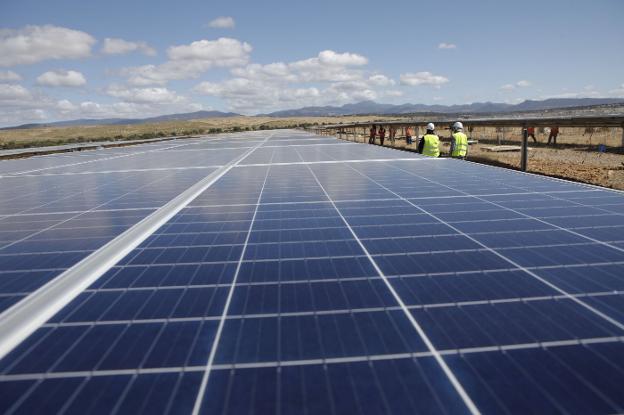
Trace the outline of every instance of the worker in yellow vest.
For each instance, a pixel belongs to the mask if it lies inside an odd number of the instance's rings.
[[[440,153],[440,143],[439,138],[434,132],[435,127],[433,123],[429,123],[426,128],[427,130],[425,135],[423,136],[418,145],[418,152],[426,156],[433,157],[439,157]]]
[[[467,154],[468,146],[468,139],[466,135],[463,131],[463,124],[460,122],[455,122],[452,127],[452,131],[453,131],[451,139],[450,154],[453,158],[465,159]]]

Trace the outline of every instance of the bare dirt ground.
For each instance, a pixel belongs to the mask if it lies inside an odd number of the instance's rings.
[[[617,146],[621,139],[621,129],[594,131],[592,136],[583,129],[561,129],[557,147],[544,145],[549,134],[537,132],[537,145],[530,138],[528,168],[529,172],[617,189],[624,190],[624,155]],[[481,131],[472,131],[470,138],[479,140],[479,144],[470,144],[467,160],[514,169],[520,169],[520,151],[510,152],[489,152],[485,148],[497,145],[500,137],[500,144],[520,145],[520,131],[505,131],[505,136],[502,140],[501,132],[492,127]],[[417,150],[417,140],[411,145],[407,146],[404,137],[396,139],[394,147],[412,151]],[[450,138],[443,137],[449,132],[440,132],[443,155],[448,155]],[[358,142],[368,142],[368,137],[359,135]],[[606,152],[599,152],[599,144],[606,145]],[[391,143],[386,139],[384,146],[391,147]],[[379,145],[379,138],[375,141]]]

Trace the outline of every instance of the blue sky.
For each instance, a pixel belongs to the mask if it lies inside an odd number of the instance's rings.
[[[514,102],[552,97],[624,97],[624,25],[624,2],[617,0],[573,1],[445,1],[429,2],[388,0],[384,2],[360,1],[182,1],[170,2],[109,0],[105,2],[5,0],[0,3],[0,126],[74,118],[139,117],[204,109],[226,110],[252,114],[311,105],[336,105],[370,99],[380,102],[457,104],[481,101]]]

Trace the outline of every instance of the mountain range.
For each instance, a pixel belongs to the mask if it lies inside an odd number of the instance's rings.
[[[86,126],[95,125],[116,125],[139,124],[143,124],[159,122],[176,121],[183,121],[207,118],[222,118],[239,116],[240,114],[230,112],[210,111],[195,111],[197,112],[174,114],[138,119],[111,118],[107,119],[80,119],[47,123],[39,123],[25,124],[13,127],[0,128],[0,130],[51,127]]]
[[[419,113],[474,114],[520,112],[614,104],[624,104],[624,98],[554,98],[540,101],[534,100],[526,100],[518,104],[485,102],[457,105],[399,104],[384,104],[371,101],[366,101],[338,106],[320,106],[278,111],[266,114],[260,114],[256,116],[283,117],[315,117],[353,115],[402,115]],[[196,112],[175,114],[139,119],[112,118],[108,119],[80,119],[48,123],[41,123],[25,124],[13,127],[8,127],[0,129],[14,129],[73,126],[141,124],[158,122],[179,121],[207,118],[220,118],[240,116],[240,114],[231,112],[211,111],[198,111]]]
[[[519,112],[554,109],[574,107],[581,107],[610,104],[624,103],[624,99],[610,98],[554,98],[540,101],[534,100],[526,100],[518,104],[483,102],[459,105],[402,104],[398,105],[377,103],[373,101],[366,101],[338,106],[307,107],[296,109],[273,112],[265,115],[275,117],[318,116],[359,115],[367,114],[384,115],[394,115],[418,113],[446,113],[450,114],[471,113],[496,113]]]

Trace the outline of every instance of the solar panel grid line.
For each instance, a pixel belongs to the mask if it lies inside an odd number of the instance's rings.
[[[403,159],[387,158],[381,159],[361,159],[339,160],[306,161],[294,162],[263,163],[244,164],[239,166],[239,168],[248,167],[265,167],[269,165],[274,166],[284,166],[307,165],[341,164],[346,163],[357,163],[380,162],[399,161],[422,162],[437,162],[444,159],[429,158],[431,159],[419,159],[409,158]]]
[[[213,364],[212,371],[259,368],[276,368],[294,366],[319,365],[332,365],[357,362],[369,362],[402,359],[415,359],[435,356],[428,351],[406,353],[394,353],[374,355],[358,355],[343,357],[331,357],[319,359],[290,360],[237,363]],[[113,376],[120,375],[131,375],[188,372],[205,372],[205,366],[179,366],[148,368],[122,369],[57,372],[6,374],[0,375],[0,382],[91,377]],[[547,350],[562,347],[579,345],[586,346],[609,343],[620,343],[624,341],[624,337],[608,337],[588,338],[513,344],[500,344],[502,345],[437,350],[441,356],[458,356],[475,354],[521,350],[542,349]]]
[[[524,268],[531,270],[569,269],[590,266],[624,265],[624,261],[601,261],[597,262],[592,262],[576,264],[545,265],[537,266],[527,266]],[[429,272],[406,274],[401,274],[400,277],[429,277],[439,275],[458,275],[468,273],[473,273],[478,271],[472,270],[462,271],[439,272],[435,273]],[[204,265],[207,263],[199,262],[190,262],[186,263],[167,263],[157,264],[157,266],[192,265]],[[498,272],[509,271],[510,268],[494,268],[490,269],[484,270],[481,272]],[[37,271],[61,271],[65,268],[38,268]],[[123,267],[128,268],[142,268],[146,265],[134,265],[130,264]],[[347,257],[330,257],[330,259],[353,258],[353,256],[349,256]],[[14,271],[0,271],[0,274],[6,274],[16,272]],[[219,262],[213,262],[210,264],[222,264]],[[399,277],[392,276],[388,276],[390,279]],[[258,262],[270,262],[270,260],[266,260]],[[361,256],[361,258],[365,258],[365,256]]]
[[[190,170],[214,168],[220,168],[224,165],[201,165],[199,166],[175,167],[158,168],[136,169],[110,170],[100,171],[71,172],[59,173],[36,174],[13,176],[0,176],[0,178],[10,179],[11,178],[22,178],[27,177],[34,178],[45,177],[68,176],[79,176],[95,174],[127,173],[140,172],[174,171],[181,170]]]
[[[76,192],[75,192],[50,201],[42,204],[24,209],[16,213],[19,215],[26,214],[30,211],[36,210],[55,203],[62,200],[74,198],[84,192],[81,190]],[[110,184],[104,183],[94,188],[97,189],[102,188]],[[7,200],[12,201],[19,199],[19,198]],[[38,193],[37,191],[33,193]]]
[[[540,276],[536,273],[519,264],[515,261],[484,244],[477,239],[467,234],[450,224],[446,223],[433,214],[408,200],[358,170],[350,167],[355,171],[367,178],[408,203],[419,210],[428,214],[432,217],[473,241],[482,246],[490,252],[508,262],[518,269],[523,271],[560,293],[566,296],[578,304],[622,330],[624,330],[624,324],[618,321],[579,299],[574,297],[568,292]],[[598,242],[602,245],[605,244],[592,238],[586,238]],[[615,247],[617,250],[624,251],[622,248]],[[565,228],[557,227],[563,230],[567,230]],[[433,182],[431,180],[424,178],[425,180]],[[584,235],[577,234],[579,237]],[[612,246],[607,244],[608,247]]]
[[[549,180],[549,181],[560,182],[567,184],[573,183],[578,186],[582,188],[590,189],[598,191],[604,191],[605,187],[598,185],[590,184],[592,183],[578,182],[574,181],[557,177],[540,174],[538,173],[526,172],[519,170],[514,170],[514,173],[534,178],[539,178]],[[474,165],[481,167],[479,168],[491,169],[499,171],[504,170],[502,171],[508,170],[503,167],[479,163],[474,161],[468,160],[462,160],[462,162],[467,163]],[[615,193],[624,194],[624,190],[609,188],[608,191]]]
[[[195,244],[177,244],[173,243],[161,244],[156,243],[151,245],[140,248],[145,251],[153,251],[168,248],[184,249],[185,248],[211,248],[240,246],[241,244],[235,243]],[[521,247],[515,246],[500,246],[499,249],[543,248],[565,246],[578,246],[601,245],[592,241],[566,243],[560,242],[526,244]],[[436,234],[434,235],[421,235],[417,237],[400,236],[394,237],[375,237],[361,238],[362,240],[371,241],[413,241],[418,239],[441,240],[445,237],[451,237],[455,234]],[[381,255],[391,256],[402,254],[411,254],[418,255],[434,253],[483,251],[486,248],[450,248],[448,249],[432,249],[428,251],[416,250],[418,251],[410,251],[379,253]],[[278,242],[284,246],[302,244],[314,244],[327,242],[327,239],[306,239],[302,240],[282,240]],[[255,247],[270,246],[276,243],[275,241],[249,243]],[[351,239],[341,237],[330,238],[329,241],[337,243],[342,242],[347,242]],[[47,253],[68,252],[83,252],[83,250],[66,250],[64,251],[36,251],[41,254]],[[609,243],[616,243],[624,240],[624,236],[611,240],[603,241]],[[174,237],[182,235],[190,235],[187,233],[179,234],[156,234],[159,236],[169,236]],[[494,235],[497,233],[491,232],[485,232],[480,235]],[[454,222],[450,221],[447,223],[465,223],[463,222]],[[550,230],[539,230],[544,233]],[[200,233],[205,236],[208,233]],[[28,254],[27,251],[22,254]]]
[[[93,209],[92,212],[121,212],[132,211],[155,210],[159,207],[154,206],[152,207],[123,208],[105,209]],[[10,214],[5,215],[2,219],[12,219],[22,217],[29,217],[46,216],[51,214],[43,212],[34,212],[32,213]],[[74,214],[84,212],[81,210],[77,210],[75,211],[69,211],[55,212],[54,214],[62,215],[67,214]]]
[[[93,254],[89,256],[1,314],[0,315],[0,329],[7,334],[0,341],[0,358],[4,357],[12,349],[58,311],[134,248],[216,181],[249,155],[263,143],[261,143],[231,161],[227,167],[212,173],[176,197],[160,209],[142,220],[130,229],[117,237]],[[265,141],[271,137],[267,136]]]
[[[0,251],[38,235],[70,221],[76,219],[80,217],[112,202],[113,201],[118,200],[141,189],[152,185],[161,181],[165,180],[169,178],[169,176],[164,176],[153,180],[137,188],[122,194],[112,199],[106,201],[98,205],[92,209],[86,210],[69,217],[59,222],[45,228],[39,230],[29,235],[17,240],[11,242],[11,243],[0,246]],[[72,194],[68,198],[73,196]]]
[[[624,216],[624,214],[611,212],[594,214],[582,214],[556,215],[548,216],[549,219],[571,218],[598,217]],[[522,218],[511,217],[509,218],[473,219],[473,220],[464,219],[452,220],[447,220],[448,223],[468,223],[491,222],[500,222],[521,220]],[[181,220],[174,223],[179,224],[193,224],[198,223],[202,224],[223,223],[239,223],[246,222],[242,219],[229,219],[231,220],[215,221],[208,220],[198,221],[191,220],[185,221]],[[395,214],[391,220],[398,221],[392,224],[404,224],[413,223],[410,218],[414,216],[424,216],[424,214],[412,215],[414,214]],[[487,210],[453,211],[452,213],[458,216],[462,213],[483,213],[487,215],[491,215],[495,212],[501,212],[500,209]],[[281,218],[277,219],[258,219],[258,222],[268,223],[282,221],[286,219],[296,219],[294,218]],[[366,219],[378,217],[387,219],[387,215],[381,214],[366,215]],[[315,216],[314,219],[330,219],[334,216]],[[545,220],[535,216],[528,216],[529,219]],[[397,222],[401,219],[406,219],[406,222]],[[562,231],[564,228],[559,227]],[[516,213],[516,208],[513,212]]]
[[[510,233],[517,234],[536,232],[540,233],[551,232],[555,229],[543,228],[542,229],[520,230],[508,231],[510,230],[498,231],[490,231],[468,232],[473,235],[487,235],[508,234]],[[378,236],[368,236],[361,239],[368,240],[393,239],[424,238],[437,236],[441,237],[446,236],[451,236],[455,235],[454,233],[448,234],[437,234],[428,234],[404,236],[394,236],[390,237]],[[221,231],[205,231],[178,233],[164,232],[160,231],[154,234],[159,236],[172,235],[172,236],[179,235],[208,234],[220,234],[235,233],[240,232],[235,230],[223,230]],[[589,226],[579,226],[571,227],[571,229],[583,230],[590,229],[596,229],[613,228],[613,225],[591,225]],[[282,231],[301,231],[310,229],[311,228],[291,227],[282,229]],[[342,227],[336,226],[325,226],[313,228],[314,229],[331,230],[339,229]],[[375,227],[380,228],[388,225],[366,225],[367,228]],[[276,231],[266,230],[266,232],[278,232]],[[67,228],[70,229],[81,229],[79,228]],[[620,225],[619,227],[624,227],[624,225]],[[361,228],[362,226],[355,226]]]
[[[571,230],[552,223],[540,218],[532,216],[523,212],[510,208],[477,196],[473,196],[475,198],[491,204],[500,208],[508,210],[521,215],[529,219],[536,220],[543,223],[561,230],[571,233],[575,235],[589,240],[595,243],[597,243],[622,252],[624,252],[624,249],[605,242],[587,236],[573,231]],[[435,183],[440,185],[456,191],[462,192],[461,191],[445,185],[440,183]],[[409,171],[396,167],[401,170],[409,173]],[[609,215],[613,215],[613,213],[609,211]],[[428,181],[434,182],[428,179],[423,178]],[[468,196],[471,196],[467,193],[464,193]],[[598,215],[592,215],[595,216],[600,216]]]
[[[307,167],[310,172],[323,192],[334,207],[341,218],[352,234],[354,238],[386,285],[389,290],[420,337],[426,345],[428,350],[432,353],[434,358],[443,371],[466,406],[470,413],[475,414],[480,414],[479,410],[439,353],[420,325],[406,307],[401,298],[388,281],[384,274],[351,227],[349,223],[342,214],[326,190],[308,163]],[[295,149],[302,160],[304,159],[299,152]]]
[[[624,249],[608,243],[590,237],[552,223],[546,220],[527,214],[516,209],[510,208],[495,202],[490,201],[479,196],[473,196],[465,192],[431,180],[421,176],[417,176],[427,181],[447,188],[451,190],[456,191],[483,201],[498,207],[518,214],[530,219],[538,221],[547,225],[552,226],[563,231],[571,233],[575,235],[599,244],[600,244],[624,253]],[[414,175],[413,173],[397,166],[392,167],[403,171],[409,174]],[[614,212],[609,212],[608,215],[614,215]],[[596,217],[600,215],[592,215]],[[615,215],[621,215],[620,213]],[[583,206],[590,207],[585,205]],[[579,216],[577,215],[572,217]]]
[[[25,198],[36,194],[40,192],[40,190],[24,193],[21,189],[17,188],[13,196],[4,196],[3,199],[4,202],[8,202],[18,200],[22,198]],[[53,188],[60,188],[63,186],[61,185],[56,185],[58,186],[53,186]],[[10,214],[7,214],[7,217],[10,217]]]
[[[169,147],[136,152],[103,158],[74,163],[68,163],[70,164],[52,166],[43,168],[10,173],[4,175],[19,176],[23,174],[33,173],[35,172],[53,169],[55,168],[82,165],[94,162],[102,161],[106,161],[121,158],[128,157],[157,151],[161,151],[169,149],[194,144],[192,143],[184,143]]]
[[[591,206],[574,200],[570,200],[561,198],[554,195],[555,192],[545,192],[544,195],[553,199],[572,203],[576,205],[585,207],[590,208],[598,209],[610,214],[624,215],[624,212],[615,212],[599,206]],[[599,192],[598,188],[594,188],[593,191]],[[613,204],[611,206],[622,206],[619,204]],[[576,192],[574,191],[569,191],[565,193]],[[517,186],[509,185],[512,187],[516,187]],[[610,205],[600,205],[603,206],[608,206]],[[610,189],[613,190],[618,190],[616,189]],[[563,193],[562,191],[558,193]],[[483,195],[479,195],[478,197]]]
[[[357,276],[355,277],[327,278],[309,278],[305,280],[282,280],[276,279],[272,280],[258,281],[239,282],[238,286],[241,287],[250,286],[250,287],[279,284],[285,286],[306,283],[312,284],[317,283],[337,282],[346,281],[366,281],[377,277]],[[220,283],[210,284],[193,284],[191,285],[144,285],[125,287],[106,287],[105,285],[95,288],[83,290],[85,293],[94,292],[110,292],[133,291],[163,289],[179,289],[187,287],[198,288],[216,288],[221,287],[225,284]],[[386,276],[390,279],[423,278],[448,277],[459,277],[467,275],[484,275],[510,272],[509,269],[489,269],[491,270],[469,271],[459,271],[418,274],[404,274],[393,276],[394,275]],[[541,267],[532,267],[536,269],[564,269],[585,268],[593,266],[610,265],[622,265],[624,262],[616,262],[588,264],[576,264]]]
[[[231,282],[223,310],[210,352],[206,364],[197,395],[193,407],[192,414],[196,415],[200,413],[202,404],[205,398],[206,389],[209,381],[212,368],[223,330],[236,285],[242,262],[246,252],[247,246],[255,221],[258,210],[271,168],[270,164],[266,170],[264,180],[258,195],[257,204],[250,222],[245,241],[241,251],[239,260]],[[274,157],[275,152],[274,150],[270,160]]]
[[[381,307],[351,307],[342,309],[299,311],[279,311],[272,313],[260,313],[230,314],[226,316],[226,320],[256,319],[286,317],[316,316],[381,312],[402,310],[400,306],[385,306]],[[176,317],[154,318],[135,318],[127,320],[109,320],[58,322],[46,323],[40,327],[46,328],[71,327],[88,327],[102,325],[148,324],[155,323],[197,322],[210,321],[221,321],[221,316],[205,316],[203,317]],[[472,306],[505,304],[514,303],[529,303],[533,302],[570,299],[564,295],[550,295],[548,296],[520,297],[486,300],[463,301],[440,303],[409,304],[405,307],[410,310],[424,310],[442,308],[468,308]],[[624,291],[620,290],[613,291],[591,292],[575,294],[570,295],[577,298],[591,298],[613,296],[622,296]]]
[[[546,192],[534,191],[511,193],[496,193],[478,194],[475,196],[498,196],[521,195],[539,195],[552,193],[557,194],[574,193],[578,193],[578,190],[562,190],[558,191],[550,191]],[[444,196],[420,196],[416,198],[410,198],[416,200],[433,200],[456,199],[465,199],[469,197],[463,195],[448,195]],[[261,205],[290,205],[313,204],[323,203],[322,199],[317,201],[298,201],[276,202],[265,202]],[[194,205],[194,207],[226,207],[251,206],[254,204],[220,204],[218,205]],[[391,201],[397,199],[389,198],[378,198],[374,199],[347,199],[344,201],[358,202],[373,201]],[[583,192],[599,194],[603,193],[595,189],[588,189]],[[397,160],[391,159],[390,161],[395,161]],[[245,165],[246,168],[251,165]]]

